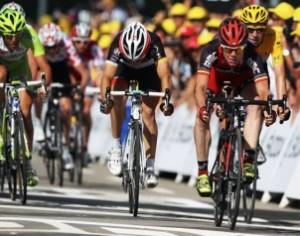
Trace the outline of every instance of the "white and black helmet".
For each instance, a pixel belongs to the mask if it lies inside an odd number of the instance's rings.
[[[149,50],[150,46],[151,40],[150,36],[146,29],[142,24],[138,22],[135,22],[130,24],[125,28],[121,34],[119,41],[119,48],[122,55],[127,59],[133,61],[137,61],[143,59],[146,55]]]

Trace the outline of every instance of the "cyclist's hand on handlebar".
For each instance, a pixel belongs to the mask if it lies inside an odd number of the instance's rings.
[[[45,86],[41,86],[41,87],[37,89],[38,96],[44,101],[46,100],[47,94],[47,90]]]
[[[278,106],[277,113],[279,118],[281,122],[289,120],[291,112],[289,108],[287,107],[284,108],[286,109],[282,108],[284,107]]]
[[[272,109],[272,114],[269,114],[266,109],[265,111],[264,109],[263,113],[265,124],[267,127],[273,124],[274,123],[275,123],[277,115],[275,111],[273,110]]]
[[[113,106],[113,100],[109,99],[107,99],[103,101],[100,101],[100,111],[104,114],[108,114],[110,113]]]
[[[166,105],[165,103],[161,103],[160,108],[160,109],[163,113],[165,116],[169,116],[173,114],[174,110],[174,106],[170,103]]]
[[[161,103],[160,108],[160,109],[163,113],[165,116],[169,116],[173,114],[174,110],[174,106],[170,103],[171,95],[170,89],[168,87],[165,91],[165,95],[164,98],[165,102]]]
[[[207,110],[206,106],[203,106],[199,108],[198,115],[201,120],[205,123],[208,123],[210,116],[209,112]]]

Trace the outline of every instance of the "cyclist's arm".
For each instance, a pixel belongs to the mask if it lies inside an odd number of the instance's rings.
[[[38,78],[37,77],[38,67],[34,57],[31,49],[30,48],[27,52],[28,64],[29,65],[32,76],[32,77],[34,80]]]
[[[83,64],[78,64],[78,65],[74,67],[76,71],[80,74],[80,86],[83,91],[86,87],[88,83],[89,79],[89,72],[85,67]]]
[[[35,60],[39,68],[39,72],[44,72],[46,77],[46,85],[49,85],[51,83],[52,79],[52,73],[51,68],[47,61],[46,57],[43,55],[39,56],[37,56],[36,55]]]
[[[168,62],[166,57],[164,57],[159,60],[157,64],[157,72],[159,77],[161,81],[161,87],[162,91],[166,91],[164,90],[168,89],[170,90],[171,86],[170,73]]]
[[[30,43],[30,47],[32,51],[34,58],[35,56],[35,61],[39,69],[39,72],[44,72],[46,77],[46,84],[48,85],[50,84],[52,80],[52,76],[51,69],[44,55],[45,55],[45,52],[41,42],[39,38],[37,33],[33,27],[29,25],[26,25],[27,32],[30,34],[30,39],[31,37]]]
[[[195,95],[197,107],[203,107],[205,106],[206,94],[207,86],[209,78],[209,73],[204,72],[206,71],[198,70],[196,77],[195,88]]]
[[[255,86],[256,92],[258,96],[258,99],[262,100],[266,100],[268,98],[269,92],[268,80],[267,77],[264,76],[264,77],[257,78],[256,83],[255,81]]]
[[[275,32],[275,40],[272,53],[273,65],[275,75],[276,85],[277,94],[278,98],[282,98],[282,96],[286,94],[285,74],[284,62],[283,51],[283,38],[281,37],[281,33],[277,31],[273,31]]]
[[[105,64],[105,65],[102,78],[100,84],[100,100],[104,100],[105,98],[105,94],[106,88],[110,88],[111,86],[112,81],[116,73],[117,69],[117,65],[108,61]]]

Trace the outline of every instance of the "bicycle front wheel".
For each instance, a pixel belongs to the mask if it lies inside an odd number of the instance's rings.
[[[220,135],[217,154],[210,176],[213,186],[213,197],[212,197],[214,201],[214,221],[216,226],[221,226],[223,219],[224,214],[226,207],[226,203],[225,199],[226,197],[224,171],[224,156],[226,155],[225,140],[225,131],[221,129]]]
[[[254,160],[253,165],[255,169],[255,176],[252,182],[250,183],[243,183],[243,190],[242,192],[243,200],[244,218],[246,223],[251,223],[252,221],[253,216],[255,207],[256,195],[256,189],[258,176],[257,159],[257,155],[256,155]]]
[[[19,126],[18,133],[20,135],[17,135],[19,139],[20,146],[15,148],[19,148],[19,154],[17,157],[17,170],[18,168],[17,174],[19,190],[19,197],[22,204],[25,205],[27,200],[27,161],[31,158],[29,149],[27,141],[27,138],[24,127],[23,119],[20,114],[17,119],[18,121],[18,128]]]
[[[140,164],[141,146],[142,138],[141,129],[139,125],[137,123],[133,131],[133,137],[131,145],[132,157],[129,161],[131,161],[131,165],[129,171],[130,180],[129,183],[129,202],[131,213],[133,213],[133,216],[136,217],[138,213],[139,201],[139,194],[140,172],[141,169]]]
[[[241,190],[242,176],[242,135],[240,129],[234,129],[230,138],[230,144],[227,148],[227,158],[229,158],[228,163],[228,173],[227,190],[228,206],[227,204],[228,221],[230,229],[233,230],[235,227],[237,219],[239,213],[240,199]]]

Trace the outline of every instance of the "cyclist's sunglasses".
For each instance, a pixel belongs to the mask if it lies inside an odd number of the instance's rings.
[[[244,45],[236,47],[229,47],[225,45],[221,45],[221,48],[222,46],[224,52],[227,54],[231,54],[232,52],[236,52],[238,54],[243,52],[246,46],[247,45]]]
[[[82,44],[85,45],[89,44],[90,42],[90,40],[82,40],[76,39],[78,40],[73,40],[74,43],[78,45]]]
[[[23,36],[24,35],[23,32],[17,32],[19,33],[11,34],[3,34],[2,37],[6,40],[10,40],[15,39],[20,40]]]
[[[266,28],[265,26],[260,26],[254,27],[248,26],[247,29],[248,29],[248,33],[250,34],[255,32],[256,31],[258,33],[264,33]]]
[[[58,44],[56,44],[52,46],[44,46],[45,50],[50,51],[48,50],[52,50],[56,48],[57,48]]]

